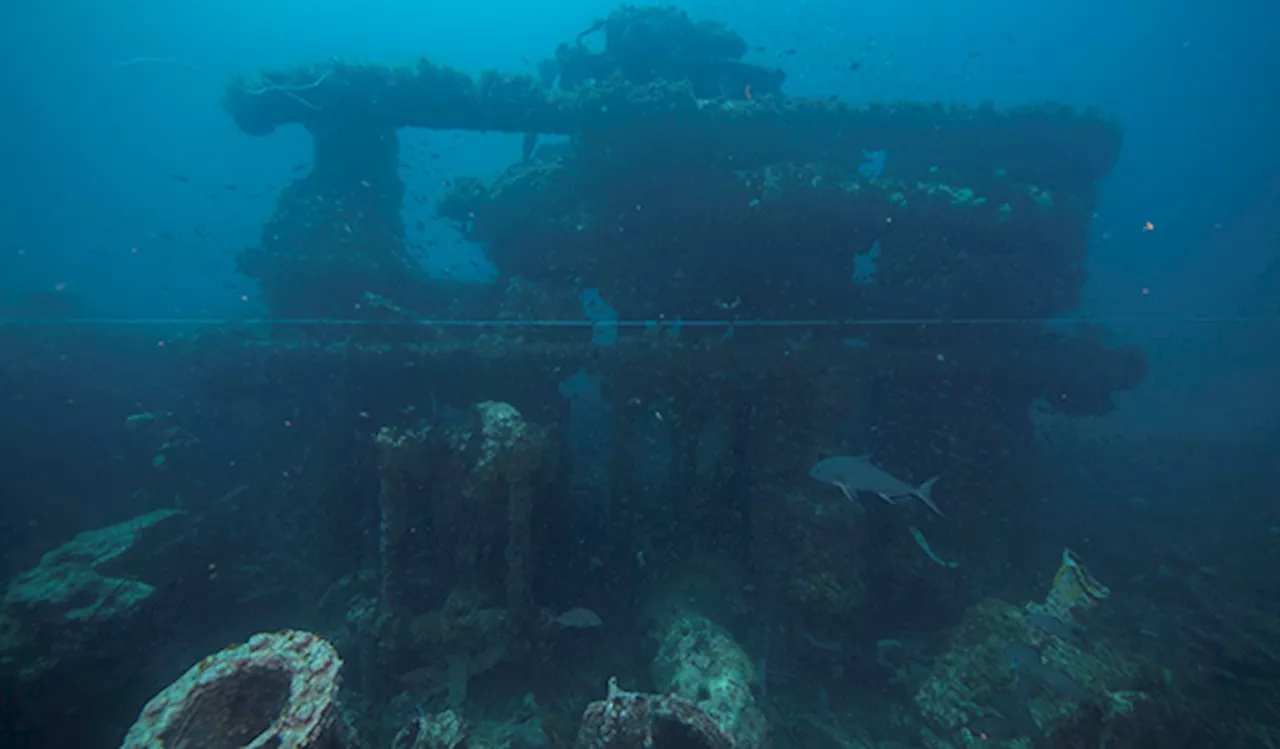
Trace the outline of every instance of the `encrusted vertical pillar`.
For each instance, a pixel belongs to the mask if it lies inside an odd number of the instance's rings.
[[[264,228],[260,247],[248,249],[240,256],[240,270],[260,279],[267,304],[273,315],[311,317],[365,317],[389,314],[387,300],[409,305],[424,292],[425,275],[406,251],[401,211],[405,188],[398,174],[398,139],[394,128],[324,122],[308,126],[314,137],[314,162],[311,172],[282,191],[274,214]]]
[[[429,518],[432,532],[407,535],[419,545],[430,543],[435,553],[431,583],[414,592],[420,606],[409,623],[407,645],[432,664],[448,687],[448,706],[459,707],[465,702],[468,680],[507,659],[518,659],[527,650],[529,629],[537,614],[531,590],[536,564],[532,541],[533,514],[539,497],[549,484],[551,456],[543,429],[528,422],[509,404],[489,401],[475,404],[465,420],[449,426],[438,426],[422,433],[420,447],[402,457],[408,462],[398,467],[413,481],[410,495],[424,498],[405,505],[413,518]]]
[[[608,502],[610,519],[609,526],[612,530],[614,519],[625,516],[620,512],[624,500],[635,488],[635,455],[638,418],[640,410],[638,403],[627,399],[624,391],[620,391],[613,404],[612,415],[611,453],[610,457]]]
[[[540,431],[533,431],[521,420],[518,425],[518,438],[510,441],[505,477],[508,488],[508,542],[506,550],[507,574],[506,592],[508,612],[517,628],[523,629],[533,622],[535,611],[531,580],[533,571],[532,522],[535,488],[538,484],[534,474],[541,468],[547,449],[546,441]]]
[[[418,456],[427,431],[404,430],[385,426],[375,438],[378,451],[380,524],[379,531],[380,577],[380,604],[384,616],[393,622],[402,620],[408,612],[406,606],[405,577],[412,551],[408,532],[410,491],[409,485],[411,465]]]

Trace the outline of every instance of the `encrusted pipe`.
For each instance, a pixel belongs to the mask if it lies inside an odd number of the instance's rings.
[[[735,749],[758,749],[764,742],[767,726],[763,713],[757,705],[752,689],[757,681],[754,664],[728,631],[693,611],[676,609],[669,615],[660,619],[650,636],[656,640],[657,651],[650,666],[654,681],[661,691],[683,697],[704,712],[732,742]]]
[[[362,749],[366,747],[343,717],[338,701],[339,677],[342,661],[331,644],[310,632],[287,630],[278,633],[254,635],[248,642],[206,657],[148,702],[126,736],[121,749],[172,749],[182,747],[204,747],[208,749]]]
[[[628,692],[619,688],[616,679],[610,679],[608,699],[591,703],[584,712],[574,749],[735,749],[735,742],[711,716],[693,702],[674,694],[659,695]]]

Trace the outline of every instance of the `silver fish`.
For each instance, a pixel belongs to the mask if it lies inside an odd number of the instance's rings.
[[[844,456],[827,458],[817,463],[810,471],[811,477],[839,488],[846,498],[854,502],[856,492],[863,491],[875,494],[891,504],[897,499],[916,497],[940,517],[945,517],[931,498],[931,488],[940,477],[935,476],[917,487],[894,477],[871,463],[869,455],[852,457]]]
[[[603,622],[597,614],[589,609],[582,607],[575,607],[554,618],[555,622],[566,628],[592,628],[601,626]]]

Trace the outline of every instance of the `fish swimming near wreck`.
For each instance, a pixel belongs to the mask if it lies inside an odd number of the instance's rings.
[[[934,476],[918,486],[914,486],[893,476],[872,463],[869,455],[852,457],[842,456],[827,458],[818,462],[810,471],[810,476],[818,480],[835,486],[851,501],[855,500],[855,495],[858,491],[873,493],[892,504],[897,500],[915,496],[941,518],[945,516],[931,498],[931,489],[940,477]]]

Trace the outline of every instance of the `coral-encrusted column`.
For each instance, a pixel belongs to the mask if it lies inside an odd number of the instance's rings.
[[[308,126],[314,137],[314,164],[310,173],[283,189],[275,212],[264,228],[260,247],[245,249],[240,258],[241,270],[260,279],[268,307],[273,315],[288,317],[365,317],[389,314],[386,300],[409,305],[422,294],[425,275],[406,251],[401,211],[405,187],[398,173],[398,138],[393,128],[325,123]]]
[[[414,544],[427,540],[410,531],[420,524],[429,525],[438,567],[432,577],[437,593],[444,594],[443,582],[466,597],[478,594],[487,599],[505,600],[508,617],[518,630],[533,622],[536,611],[531,590],[533,569],[532,518],[538,492],[548,486],[553,460],[543,428],[527,422],[515,408],[505,403],[487,401],[474,405],[468,420],[449,428],[425,427],[415,430],[384,427],[377,439],[379,451],[383,612],[396,620],[422,611],[406,611],[405,579]],[[505,577],[496,580],[489,550],[499,546],[505,535]]]
[[[548,456],[547,441],[541,429],[528,423],[515,408],[505,403],[483,402],[473,408],[473,426],[465,432],[471,441],[479,439],[477,454],[470,470],[471,478],[481,493],[488,494],[506,488],[507,544],[505,555],[507,571],[505,590],[508,614],[519,628],[532,622],[534,605],[531,589],[533,567],[531,522],[535,489],[542,482],[537,476]],[[466,508],[466,512],[474,512],[474,508]]]
[[[380,576],[380,608],[384,617],[392,622],[404,620],[406,599],[405,582],[411,550],[408,539],[410,490],[409,485],[411,468],[416,459],[421,460],[420,450],[429,430],[405,430],[384,426],[375,439],[378,450],[380,527],[379,532]]]

